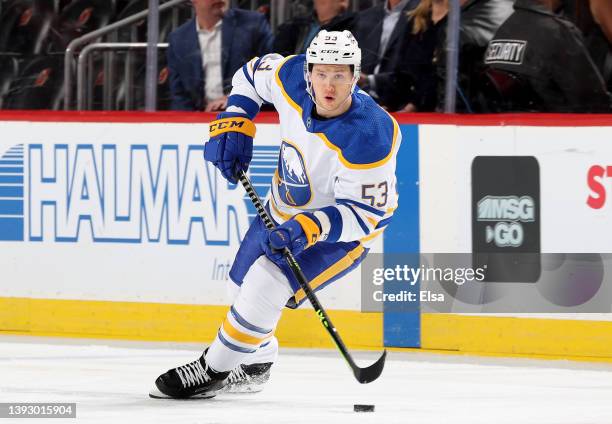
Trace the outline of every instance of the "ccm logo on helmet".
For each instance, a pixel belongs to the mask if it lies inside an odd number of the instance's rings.
[[[209,128],[210,132],[215,132],[213,131],[229,128],[234,128],[236,127],[241,128],[245,125],[245,121],[225,121],[223,122],[215,123],[211,123]]]
[[[339,50],[321,50],[321,53],[324,54],[335,54],[339,53]]]

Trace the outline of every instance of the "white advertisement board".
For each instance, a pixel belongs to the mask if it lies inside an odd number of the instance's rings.
[[[203,157],[203,145],[208,133],[208,124],[188,123],[1,122],[0,127],[0,229],[4,239],[0,241],[2,268],[1,296],[199,304],[227,304],[226,279],[235,254],[255,212],[241,186],[229,185]],[[265,196],[277,162],[279,131],[278,124],[259,124],[250,172],[251,178],[261,196]],[[359,272],[355,271],[325,291],[323,297],[332,309],[359,309]]]
[[[539,171],[540,210],[536,212],[540,218],[541,251],[547,253],[612,253],[612,158],[612,127],[545,127],[421,125],[419,129],[421,245],[422,252],[472,252],[472,167],[476,157],[535,157]],[[482,238],[486,240],[487,234],[483,233]]]
[[[487,126],[420,125],[419,130],[421,251],[430,253],[441,252],[467,253],[477,251],[508,253],[517,252],[608,254],[612,252],[612,148],[612,127]],[[561,314],[535,314],[540,318],[558,318],[611,320],[610,314]],[[510,314],[514,316],[531,316],[527,314]]]

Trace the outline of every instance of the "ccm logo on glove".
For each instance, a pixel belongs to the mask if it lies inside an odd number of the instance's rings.
[[[235,117],[233,118],[225,118],[216,120],[210,123],[209,128],[209,136],[212,137],[228,132],[239,132],[254,138],[256,130],[254,123],[248,118]]]
[[[253,138],[255,135],[255,125],[248,117],[231,113],[224,112],[218,115],[218,119],[210,123],[209,128],[210,136],[204,147],[204,159],[213,163],[215,167],[219,169],[224,178],[233,183],[237,183],[237,174],[241,171],[247,172],[252,157],[253,147]]]

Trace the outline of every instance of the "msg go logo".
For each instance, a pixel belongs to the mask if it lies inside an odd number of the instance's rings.
[[[530,196],[486,196],[477,203],[478,210],[477,221],[499,221],[494,225],[487,225],[485,232],[486,243],[494,242],[497,247],[519,247],[523,244],[524,238],[524,229],[522,223],[527,222],[533,222],[535,219],[535,204],[534,199]]]

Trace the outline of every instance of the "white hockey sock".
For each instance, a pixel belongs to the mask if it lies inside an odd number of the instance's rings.
[[[206,362],[216,371],[227,371],[231,370],[241,363],[246,364],[264,362],[274,362],[278,345],[273,333],[282,311],[287,301],[293,294],[288,282],[280,270],[265,257],[260,257],[246,275],[237,297],[206,355]],[[261,344],[264,346],[258,354]]]
[[[275,362],[278,355],[278,342],[277,338],[273,336],[269,341],[263,343],[255,353],[246,356],[245,360],[241,363],[246,365],[264,363],[271,363]]]

